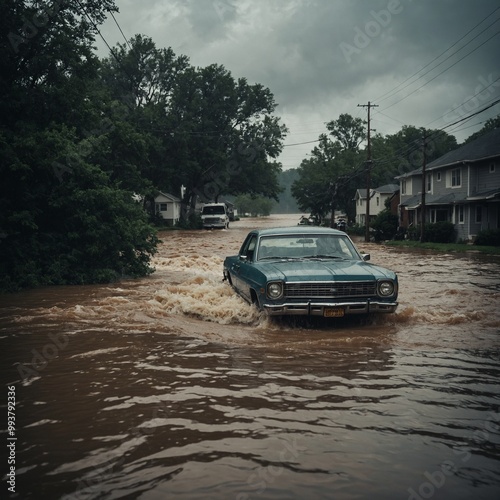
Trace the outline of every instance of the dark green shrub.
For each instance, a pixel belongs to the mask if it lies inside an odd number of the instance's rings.
[[[177,222],[176,226],[181,229],[203,229],[203,224],[200,213],[193,212],[188,215],[187,219],[183,217]]]
[[[362,226],[358,224],[353,224],[355,225],[349,226],[347,228],[347,233],[350,235],[362,236],[365,235],[366,230],[364,225]]]
[[[492,229],[488,230],[484,230],[479,232],[474,242],[474,245],[483,246],[500,246],[500,229]]]
[[[390,213],[391,212],[387,209],[379,213],[375,219],[371,224],[371,228],[373,228],[374,232],[375,241],[390,240],[396,235],[398,226],[398,217]]]
[[[425,224],[425,228],[424,239],[426,242],[439,243],[454,243],[456,240],[456,232],[453,223],[449,222],[438,222],[436,223]]]

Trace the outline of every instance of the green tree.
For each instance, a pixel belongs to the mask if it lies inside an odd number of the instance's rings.
[[[182,183],[186,188],[185,202],[192,206],[197,197],[205,201],[217,201],[222,194],[238,195],[244,193],[257,194],[277,199],[280,189],[277,178],[282,166],[274,160],[280,154],[286,129],[273,114],[276,104],[270,91],[259,84],[251,85],[242,77],[236,81],[223,66],[212,65],[206,68],[194,70],[182,76],[173,103],[177,151],[183,151],[182,168],[178,168],[178,183]]]
[[[394,182],[394,178],[407,172],[421,168],[423,163],[423,138],[426,137],[426,153],[427,163],[434,160],[457,147],[456,138],[443,131],[420,128],[404,125],[400,131],[394,134],[386,136],[376,135],[372,142],[372,147],[374,166],[372,174],[374,180],[373,185],[381,185]]]
[[[196,201],[216,201],[223,194],[251,193],[276,198],[280,190],[277,177],[282,166],[275,161],[281,150],[286,129],[273,114],[277,105],[270,90],[258,84],[250,85],[244,77],[237,80],[221,65],[213,64],[203,68],[193,68],[184,56],[177,57],[170,48],[158,50],[150,38],[136,36],[126,45],[119,45],[110,57],[104,61],[103,80],[112,90],[112,95],[122,101],[128,99],[134,109],[131,118],[143,142],[138,151],[143,157],[141,173],[156,190],[171,190],[177,193],[185,186],[183,203],[185,219],[189,208],[194,209]]]
[[[301,210],[310,212],[321,221],[333,210],[340,210],[346,213],[349,219],[354,218],[354,208],[353,199],[358,182],[357,178],[362,172],[363,161],[360,154],[359,147],[364,135],[364,123],[360,118],[356,119],[344,113],[339,118],[328,123],[327,127],[334,140],[324,133],[319,136],[319,144],[312,151],[309,159],[303,160],[299,169],[299,179],[292,184],[292,192]]]
[[[253,196],[249,194],[243,194],[235,197],[234,203],[239,213],[242,215],[249,213],[253,216],[269,216],[273,207],[273,200],[266,198],[262,196]]]
[[[497,115],[496,117],[488,119],[483,127],[477,132],[468,137],[464,142],[464,144],[466,144],[475,140],[482,135],[496,128],[500,128],[500,115]]]
[[[143,213],[133,200],[131,191],[121,188],[96,159],[106,143],[114,125],[96,120],[110,104],[98,78],[99,61],[92,51],[98,24],[104,20],[109,11],[117,11],[113,1],[107,0],[97,3],[90,0],[75,2],[55,2],[50,5],[32,1],[2,2],[0,16],[1,45],[0,98],[0,173],[2,177],[0,203],[0,289],[13,289],[37,285],[104,281],[124,275],[135,276],[150,273],[149,258],[155,252],[156,238],[154,230],[145,222]]]

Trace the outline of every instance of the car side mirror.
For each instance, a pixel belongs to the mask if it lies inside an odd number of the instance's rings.
[[[249,258],[245,255],[239,255],[239,259],[242,261],[247,261],[248,259]]]
[[[363,261],[369,261],[370,259],[370,254],[361,254],[362,256]]]

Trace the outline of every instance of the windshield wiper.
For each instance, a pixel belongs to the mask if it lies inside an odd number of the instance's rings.
[[[301,257],[304,259],[345,259],[345,257],[338,256],[334,255],[319,254],[317,255],[313,255]]]
[[[301,258],[297,257],[278,256],[267,256],[258,259],[259,261],[264,260],[298,260]]]

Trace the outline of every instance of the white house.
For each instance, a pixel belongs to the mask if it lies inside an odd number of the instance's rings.
[[[377,215],[385,209],[385,204],[386,200],[391,198],[399,189],[398,184],[389,184],[370,190],[370,220],[374,219]],[[358,189],[355,194],[356,214],[356,223],[362,226],[365,226],[366,216],[366,197],[367,189]]]
[[[181,200],[178,198],[170,194],[160,192],[158,196],[155,197],[155,213],[159,214],[167,223],[169,225],[175,225],[179,221],[181,213]]]

